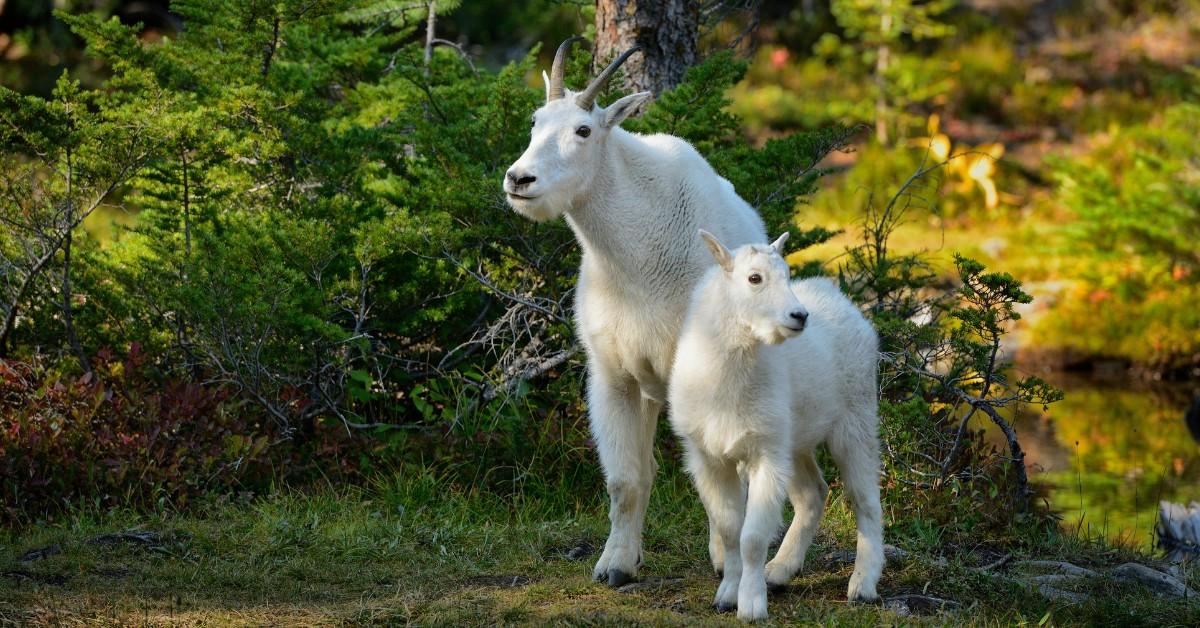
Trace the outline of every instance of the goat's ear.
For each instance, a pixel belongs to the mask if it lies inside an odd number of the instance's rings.
[[[603,110],[602,126],[606,128],[611,128],[618,125],[631,114],[652,97],[652,92],[641,92],[623,97],[610,105]]]
[[[790,232],[785,232],[780,235],[771,245],[775,250],[775,251],[781,255],[783,255],[783,247],[790,235]]]
[[[706,244],[711,254],[725,272],[731,272],[733,269],[733,260],[731,252],[712,234],[700,228],[699,234]]]
[[[546,72],[543,69],[542,73],[542,77],[544,82],[545,94],[546,102],[550,102],[550,80]]]

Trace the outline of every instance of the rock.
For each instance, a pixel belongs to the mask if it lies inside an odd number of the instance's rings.
[[[952,600],[948,600],[926,595],[914,594],[906,594],[885,599],[883,603],[884,608],[897,614],[906,617],[929,615],[953,610],[959,607],[959,603]]]
[[[1046,585],[1035,585],[1034,587],[1040,594],[1048,599],[1062,601],[1074,604],[1082,603],[1089,600],[1090,596],[1082,593],[1066,590]]]
[[[1016,576],[998,576],[1031,588],[1047,599],[1076,604],[1083,603],[1091,598],[1088,594],[1070,590],[1060,587],[1077,583],[1083,580],[1100,576],[1098,572],[1063,561],[1045,560],[1026,560],[1013,563],[1012,568],[1024,572],[1056,572]],[[979,570],[985,571],[993,566]],[[997,562],[1003,565],[1003,560]]]
[[[128,569],[117,567],[113,568],[107,567],[101,567],[93,570],[93,573],[104,578],[117,579],[124,578],[129,576],[133,573]]]
[[[1165,551],[1168,559],[1174,562],[1182,562],[1185,558],[1200,556],[1200,503],[1192,502],[1186,506],[1161,500],[1158,520],[1155,529],[1159,547]],[[1196,407],[1197,421],[1200,422],[1200,407]],[[1200,403],[1200,396],[1196,399]]]
[[[468,586],[511,588],[516,588],[525,586],[533,582],[530,577],[522,575],[481,575],[469,578],[465,581]]]
[[[1099,575],[1098,572],[1063,561],[1041,560],[1027,560],[1014,563],[1014,567],[1020,569],[1024,568],[1029,570],[1048,571],[1055,571],[1062,575],[1070,576],[1075,578],[1086,577],[1095,577]]]
[[[21,582],[35,582],[41,584],[56,586],[65,586],[69,576],[57,574],[42,574],[29,572],[21,570],[9,570],[11,571],[0,572],[0,577],[12,579]]]
[[[676,585],[684,582],[683,578],[677,577],[648,577],[640,581],[628,583],[621,586],[615,590],[621,593],[630,593],[651,590],[656,590]]]
[[[38,560],[63,553],[60,545],[51,545],[43,548],[32,549],[24,553],[19,560],[22,562],[30,562]]]
[[[594,543],[585,538],[580,538],[563,545],[552,545],[547,547],[545,551],[546,558],[561,558],[572,561],[577,561],[582,560],[595,553],[596,547]]]
[[[1146,586],[1157,595],[1164,597],[1182,597],[1195,598],[1200,594],[1186,586],[1183,582],[1172,576],[1137,563],[1124,563],[1111,571],[1113,579],[1124,582],[1134,582]]]
[[[154,546],[160,546],[164,543],[162,537],[155,532],[142,530],[129,530],[121,532],[104,534],[92,538],[89,542],[98,545],[115,545],[121,543],[127,543],[136,544],[149,547]]]
[[[581,541],[573,547],[566,551],[564,555],[568,560],[577,561],[591,555],[595,552],[594,546],[590,543],[586,541]]]
[[[1069,583],[1077,582],[1083,578],[1083,576],[1067,574],[1048,574],[1029,577],[1024,580],[1027,582],[1036,585],[1043,585]]]
[[[844,549],[830,552],[824,556],[824,560],[829,563],[853,563],[856,558],[856,550]],[[886,560],[906,560],[911,556],[910,552],[902,549],[890,544],[884,544],[884,551]],[[939,557],[938,560],[945,561]]]

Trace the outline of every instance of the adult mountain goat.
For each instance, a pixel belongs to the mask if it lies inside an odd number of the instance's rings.
[[[546,85],[546,103],[534,113],[529,147],[507,171],[503,186],[512,209],[533,220],[544,221],[565,216],[583,250],[575,307],[577,333],[586,351],[588,366],[587,398],[590,422],[610,495],[610,534],[592,575],[617,587],[634,577],[641,562],[643,524],[656,466],[652,450],[657,418],[667,398],[667,386],[678,336],[694,284],[713,261],[694,235],[701,224],[731,245],[766,241],[762,220],[685,140],[667,135],[636,135],[618,127],[622,121],[652,96],[647,92],[629,95],[602,109],[595,99],[618,68],[636,49],[623,53],[580,93],[563,86],[564,63],[574,37],[559,46]],[[719,569],[723,561],[720,540],[710,531],[713,565]]]
[[[736,607],[739,619],[753,620],[767,617],[767,585],[785,585],[799,569],[822,514],[828,490],[814,456],[817,445],[825,443],[839,467],[846,494],[854,508],[858,529],[856,564],[847,589],[850,600],[874,600],[884,561],[881,524],[876,376],[878,353],[876,332],[850,300],[829,280],[821,277],[792,282],[781,252],[787,233],[771,245],[744,245],[732,253],[710,233],[699,231],[718,263],[698,282],[680,338],[669,387],[670,423],[683,442],[689,471],[725,549],[724,574],[713,603],[721,610]],[[784,494],[790,496],[796,515],[774,559],[766,564],[768,546],[778,528]]]

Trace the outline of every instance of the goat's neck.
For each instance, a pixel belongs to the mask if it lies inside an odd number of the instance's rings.
[[[704,337],[703,342],[707,347],[697,355],[705,356],[711,380],[722,382],[723,391],[732,399],[740,399],[742,394],[764,378],[762,344],[754,339],[748,329],[729,318],[719,320],[714,317],[702,322],[700,330]],[[716,304],[714,312],[719,312],[722,306]]]
[[[716,364],[735,373],[753,373],[758,363],[763,345],[754,335],[752,330],[728,309],[733,298],[709,282],[698,289],[701,293],[691,306],[696,331],[700,334],[714,354],[723,357]],[[714,281],[710,275],[708,281]]]
[[[690,282],[679,281],[681,273],[695,274],[690,254],[696,230],[693,205],[685,182],[671,164],[663,167],[638,136],[617,128],[607,138],[604,157],[594,174],[591,191],[567,212],[567,218],[587,257],[595,261],[623,285],[676,292],[685,297]]]

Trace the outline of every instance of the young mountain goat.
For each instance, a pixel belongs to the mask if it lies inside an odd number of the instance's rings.
[[[507,172],[503,186],[512,209],[533,220],[546,221],[565,215],[583,251],[576,292],[576,325],[588,362],[587,400],[590,422],[610,496],[611,532],[592,575],[617,587],[633,578],[641,561],[643,521],[656,468],[652,448],[657,418],[666,399],[668,381],[678,336],[693,286],[711,260],[693,234],[702,224],[731,244],[766,241],[762,220],[686,141],[669,135],[642,136],[625,131],[617,125],[651,97],[648,91],[627,96],[601,109],[594,102],[614,72],[636,49],[623,53],[579,94],[563,87],[564,62],[574,38],[559,46],[546,87],[546,103],[534,113],[529,147]],[[722,563],[719,539],[711,539],[714,567]]]
[[[820,278],[789,282],[789,268],[780,254],[786,233],[771,245],[745,245],[732,253],[711,234],[699,231],[718,263],[698,282],[678,345],[669,386],[670,424],[684,443],[688,470],[724,545],[724,573],[713,603],[722,611],[737,607],[738,618],[750,620],[767,617],[767,585],[785,585],[800,568],[823,511],[827,488],[813,454],[819,444],[826,443],[840,470],[858,525],[857,559],[848,587],[849,600],[877,600],[876,586],[884,564],[881,525],[876,377],[878,350],[875,329],[829,279]],[[784,492],[794,505],[795,517],[774,559],[765,565],[768,546],[778,528]]]

